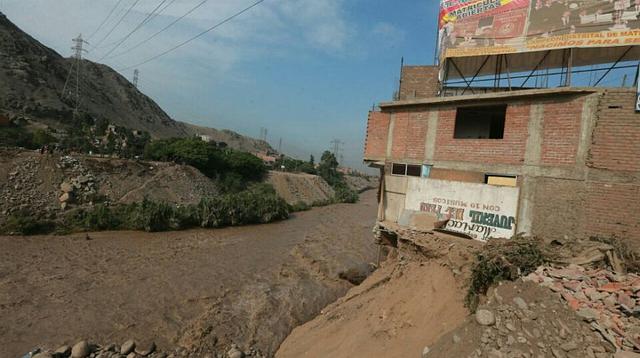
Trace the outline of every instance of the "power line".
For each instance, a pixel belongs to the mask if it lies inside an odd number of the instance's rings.
[[[165,11],[168,7],[172,5],[176,0],[170,0],[166,5],[150,18],[148,22],[152,21],[154,19]]]
[[[113,32],[122,22],[131,11],[138,3],[141,0],[135,0],[135,2],[129,7],[125,13],[120,19],[106,35],[93,47],[96,48],[113,33]]]
[[[150,22],[158,16],[162,14],[168,8],[174,3],[177,1],[175,0],[170,0],[167,4],[150,18],[147,22],[148,23]],[[101,46],[98,48],[94,47],[93,49],[99,49],[108,48],[117,44],[121,39],[112,42],[108,44]],[[125,51],[125,52],[118,55],[111,56],[106,59],[109,59],[114,58],[123,54],[125,54],[129,52],[130,51]],[[123,11],[119,13],[121,14],[124,12],[124,8]]]
[[[129,48],[125,51],[110,57],[108,59],[119,57],[130,52],[130,51],[134,50],[140,46],[151,40],[161,33],[167,30],[197,9],[206,3],[209,0],[204,0],[198,4],[187,12],[160,30],[144,40],[141,41],[135,45]]]
[[[120,70],[123,71],[136,67],[138,67],[152,61],[165,55],[187,44],[208,33],[228,22],[248,11],[257,6],[266,0],[260,0],[247,7],[231,16],[230,16],[206,30],[187,40],[167,50],[144,61],[135,65],[125,68]]]
[[[88,40],[89,40],[98,33],[101,28],[105,25],[108,20],[119,6],[122,2],[124,0],[119,0],[109,13],[107,16],[98,27],[87,39]]]
[[[109,51],[98,60],[99,61],[103,60],[106,57],[112,53],[119,47],[132,35],[148,22],[151,18],[158,10],[167,0],[161,0],[161,1],[152,12],[148,14],[144,20],[131,31],[123,38]]]

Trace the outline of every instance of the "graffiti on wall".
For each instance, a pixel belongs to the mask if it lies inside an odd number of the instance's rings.
[[[516,217],[519,189],[512,187],[503,187],[483,184],[455,182],[449,181],[419,178],[409,178],[406,200],[406,209],[417,210],[433,214],[440,220],[449,219],[444,229],[450,231],[467,235],[478,240],[485,241],[492,237],[499,238],[510,238],[515,235],[516,225]]]

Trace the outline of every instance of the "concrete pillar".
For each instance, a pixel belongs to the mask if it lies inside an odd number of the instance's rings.
[[[438,116],[438,111],[434,110],[429,112],[428,116],[427,131],[425,142],[425,158],[424,158],[427,163],[432,163],[435,159],[436,140],[437,136]]]
[[[534,203],[536,179],[532,174],[535,170],[528,170],[539,165],[541,161],[543,138],[544,112],[544,105],[540,104],[535,104],[531,106],[530,118],[528,124],[528,135],[525,150],[525,169],[520,180],[520,188],[518,214],[516,229],[516,233],[521,233],[528,235],[532,235]]]
[[[390,159],[392,155],[393,138],[394,134],[395,122],[396,117],[394,112],[390,115],[390,119],[389,128],[387,141],[386,152],[386,159]]]

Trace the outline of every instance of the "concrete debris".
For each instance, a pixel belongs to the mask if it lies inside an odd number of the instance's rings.
[[[632,273],[624,275],[603,269],[597,269],[589,270],[577,265],[570,265],[565,268],[559,268],[541,267],[523,279],[527,281],[535,282],[556,292],[580,318],[591,324],[593,330],[598,332],[602,338],[613,345],[616,350],[640,351],[640,276]]]
[[[478,309],[475,315],[475,317],[477,322],[481,325],[486,326],[490,326],[494,324],[495,324],[495,318],[494,314],[490,311],[482,309]]]

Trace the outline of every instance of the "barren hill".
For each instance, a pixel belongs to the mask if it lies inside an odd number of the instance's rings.
[[[71,124],[75,102],[75,86],[70,86],[73,90],[64,97],[62,92],[75,59],[65,58],[28,35],[10,21],[4,14],[0,13],[0,112],[11,118],[23,118],[42,123],[57,129],[63,129]],[[132,129],[148,131],[154,138],[180,137],[201,134],[210,135],[213,140],[226,142],[231,147],[251,151],[268,149],[269,145],[265,142],[245,137],[233,132],[198,127],[174,120],[150,98],[139,91],[125,78],[108,66],[83,60],[79,85],[82,97],[79,113],[94,120],[105,119],[112,123]]]

